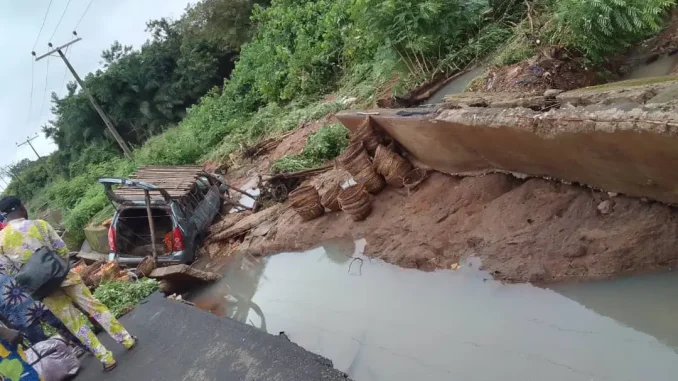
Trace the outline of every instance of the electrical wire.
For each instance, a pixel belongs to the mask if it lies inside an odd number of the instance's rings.
[[[32,112],[33,99],[34,91],[34,76],[35,66],[35,62],[31,57],[31,83],[30,92],[29,109],[27,119],[27,124],[30,123]]]
[[[71,0],[68,0],[68,1],[54,30],[49,40],[49,42],[51,42],[55,35],[64,17],[71,2]]]
[[[59,88],[60,91],[63,87],[65,83],[68,71],[66,66],[66,68],[64,68],[64,72],[61,84]],[[65,56],[68,58],[70,45],[69,47],[66,48]]]
[[[65,83],[68,72],[68,68],[66,67],[65,66],[61,85],[60,85],[59,89],[60,91],[63,87]],[[66,49],[65,54],[66,58],[68,58],[71,46],[69,45]],[[73,36],[71,40],[71,42],[73,41],[75,36]]]
[[[41,34],[43,30],[46,23],[46,20],[48,16],[53,0],[50,0],[44,17],[37,37],[36,36],[36,40],[32,49],[34,51],[36,47],[39,40]]]
[[[40,108],[40,116],[44,115],[43,114],[45,101],[46,101],[48,85],[49,73],[50,56],[47,59],[47,66],[45,84],[43,99]]]
[[[89,4],[87,6],[84,11],[79,20],[73,29],[75,32],[84,18],[88,11],[94,0],[90,0]]]

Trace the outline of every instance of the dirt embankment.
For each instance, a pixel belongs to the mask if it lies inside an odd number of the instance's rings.
[[[675,249],[678,244],[678,214],[672,207],[623,197],[615,197],[588,189],[539,179],[521,180],[502,174],[462,178],[435,173],[417,190],[409,196],[403,189],[388,189],[373,198],[374,211],[365,222],[353,222],[343,213],[332,213],[310,222],[302,222],[295,212],[283,206],[273,213],[264,230],[248,235],[238,248],[255,255],[310,249],[331,238],[342,237],[365,238],[367,242],[366,254],[400,266],[425,270],[446,269],[466,257],[477,256],[482,260],[483,267],[498,279],[513,282],[547,282],[571,279],[595,279],[672,267],[678,259]],[[346,179],[347,175],[335,169],[312,180],[313,184],[322,189],[334,181]],[[234,251],[222,242],[207,247],[214,259]]]

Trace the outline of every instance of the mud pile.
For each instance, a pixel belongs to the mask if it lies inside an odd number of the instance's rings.
[[[278,207],[275,214],[270,213],[260,226],[267,226],[266,233],[249,234],[238,248],[254,255],[265,255],[285,251],[298,251],[317,246],[329,239],[340,237],[366,238],[367,242],[366,254],[405,267],[425,270],[448,269],[465,258],[475,256],[480,258],[485,269],[498,279],[513,282],[546,282],[573,279],[596,279],[673,267],[678,259],[675,250],[678,244],[678,215],[673,208],[657,203],[646,203],[633,199],[540,179],[521,180],[505,174],[460,178],[436,173],[409,196],[404,190],[388,189],[373,199],[374,211],[366,221],[355,223],[342,213],[330,213],[316,220],[303,223],[293,210]],[[312,180],[320,188],[346,176],[341,171],[332,171]],[[217,259],[220,251],[231,253],[230,248],[222,244],[214,244],[207,249]]]

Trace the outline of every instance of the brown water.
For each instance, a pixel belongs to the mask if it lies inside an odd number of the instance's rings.
[[[356,381],[443,380],[550,380],[674,380],[678,374],[678,331],[676,327],[678,274],[631,278],[617,281],[562,285],[549,290],[526,285],[503,285],[477,270],[478,263],[464,263],[459,270],[428,273],[400,268],[362,256],[366,241],[337,240],[303,253],[285,253],[262,259],[247,257],[235,261],[228,267],[223,280],[193,299],[198,305],[275,334],[284,331],[292,341],[311,351],[330,358],[338,369],[347,373]]]
[[[649,64],[643,64],[634,69],[631,73],[624,78],[626,80],[638,79],[655,77],[668,75],[678,63],[678,54],[668,56],[664,56]]]
[[[473,69],[453,80],[438,91],[429,99],[425,102],[428,104],[438,104],[444,101],[445,96],[464,92],[467,86],[476,78],[484,73],[488,69],[481,67]]]

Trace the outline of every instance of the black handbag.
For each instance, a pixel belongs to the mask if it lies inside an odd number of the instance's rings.
[[[70,265],[55,252],[46,247],[43,247],[35,252],[21,268],[15,276],[16,281],[22,288],[36,299],[41,300],[59,288],[67,276],[70,270]]]

